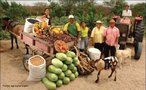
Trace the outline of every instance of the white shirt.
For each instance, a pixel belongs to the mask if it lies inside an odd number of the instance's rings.
[[[127,10],[123,10],[122,15],[123,16],[132,16],[132,11],[131,10],[125,11]]]

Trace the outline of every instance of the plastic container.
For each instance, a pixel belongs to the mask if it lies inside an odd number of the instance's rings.
[[[24,31],[26,33],[32,33],[33,28],[33,24],[40,21],[37,20],[32,18],[27,18],[25,22]]]

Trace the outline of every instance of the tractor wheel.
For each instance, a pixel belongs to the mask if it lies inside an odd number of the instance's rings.
[[[23,65],[26,71],[29,71],[28,66],[28,61],[31,56],[32,58],[32,55],[30,54],[25,54],[23,57]]]
[[[136,44],[135,42],[135,52],[134,59],[139,60],[142,52],[142,43],[141,42],[137,42]]]

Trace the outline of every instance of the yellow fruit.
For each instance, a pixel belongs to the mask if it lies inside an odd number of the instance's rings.
[[[42,29],[39,29],[39,31],[42,31]]]
[[[48,26],[47,22],[42,22],[42,28],[47,28]]]
[[[35,22],[34,27],[38,28],[38,24],[36,23]]]
[[[61,34],[63,34],[63,31],[60,31]]]
[[[57,30],[53,31],[56,33],[59,33],[59,31]]]
[[[59,28],[54,28],[52,31],[55,33],[60,34],[58,33],[63,33],[63,31]]]

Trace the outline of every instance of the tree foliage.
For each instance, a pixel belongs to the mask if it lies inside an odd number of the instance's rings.
[[[8,3],[7,0],[3,1],[0,1],[1,9],[3,9],[3,15],[11,18],[12,19],[16,19],[16,20],[20,18],[24,18],[23,19],[27,17],[28,15],[29,17],[29,14],[26,9],[27,8],[25,8],[20,4],[14,3],[16,2],[11,2],[11,4]]]
[[[124,8],[125,4],[128,4],[124,1],[126,0],[108,0],[110,1],[104,0],[104,3],[105,5],[110,7],[111,9],[111,11],[113,14],[121,16],[122,14],[122,12]]]
[[[77,9],[74,7],[79,7],[84,5],[85,3],[89,2],[93,2],[95,0],[59,0],[59,2],[61,5],[65,10],[65,15],[67,15],[67,16],[72,13],[75,12],[73,11]]]
[[[57,3],[51,2],[49,7],[51,10],[51,14],[54,18],[55,16],[60,18],[61,16],[65,16],[65,11],[63,7]]]
[[[133,16],[144,16],[145,18],[146,14],[146,3],[138,3],[140,4],[132,5]]]

